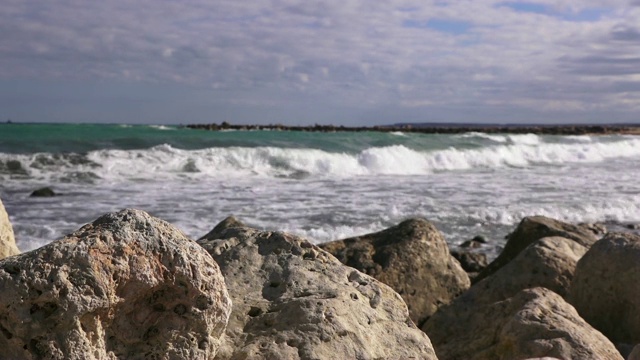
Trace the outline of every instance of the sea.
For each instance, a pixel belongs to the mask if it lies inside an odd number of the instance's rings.
[[[452,249],[475,236],[483,236],[489,242],[476,250],[495,257],[504,245],[505,238],[526,215],[543,215],[572,223],[601,222],[613,227],[630,227],[640,222],[640,137],[627,135],[575,136],[492,134],[473,132],[458,134],[434,134],[366,132],[210,131],[171,126],[74,124],[0,124],[0,196],[12,222],[18,247],[23,251],[31,250],[63,237],[103,214],[126,208],[142,209],[173,224],[194,239],[201,237],[227,216],[234,215],[249,226],[261,229],[291,232],[318,243],[379,231],[412,217],[423,217],[435,224]],[[31,197],[31,192],[42,187],[51,187],[58,195],[54,197]]]

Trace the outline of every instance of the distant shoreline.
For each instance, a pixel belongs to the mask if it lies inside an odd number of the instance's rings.
[[[244,131],[255,130],[286,131],[315,132],[394,132],[436,134],[455,134],[471,132],[524,134],[529,133],[544,135],[604,135],[617,134],[640,135],[640,124],[585,125],[575,124],[550,125],[516,124],[461,124],[449,123],[427,124],[402,124],[361,127],[353,127],[329,125],[295,126],[291,126],[278,124],[274,125],[235,125],[224,122],[220,124],[193,124],[185,125],[186,128],[211,131],[232,130]]]

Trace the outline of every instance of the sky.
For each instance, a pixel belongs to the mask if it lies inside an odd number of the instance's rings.
[[[310,1],[276,0],[154,1],[0,0],[0,121],[181,124],[210,123],[307,125],[312,124],[373,125],[409,122],[522,123],[591,123],[640,122],[640,0],[524,1],[464,0],[457,1],[371,0]]]

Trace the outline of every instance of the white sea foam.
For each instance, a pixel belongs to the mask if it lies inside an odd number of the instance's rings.
[[[355,154],[329,152],[315,149],[300,149],[265,147],[248,148],[244,147],[214,148],[198,150],[181,150],[165,144],[142,150],[103,150],[91,152],[85,157],[77,154],[63,155],[42,154],[24,155],[0,154],[0,177],[7,179],[6,164],[11,160],[19,162],[29,177],[38,179],[65,176],[72,180],[76,177],[83,178],[83,174],[107,180],[144,179],[164,179],[180,177],[205,178],[226,178],[251,176],[266,177],[287,177],[291,176],[334,177],[373,175],[421,175],[435,172],[465,170],[479,168],[524,167],[535,165],[585,163],[595,163],[610,159],[640,157],[640,138],[628,138],[607,142],[544,143],[535,135],[509,136],[509,143],[473,149],[452,148],[430,151],[419,151],[400,145],[370,148]]]

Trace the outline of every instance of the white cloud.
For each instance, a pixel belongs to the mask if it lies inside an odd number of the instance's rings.
[[[598,0],[557,2],[549,0],[529,1],[547,7],[549,13],[519,11],[496,0],[469,0],[450,2],[402,0],[375,2],[360,0],[299,2],[291,0],[239,1],[234,0],[169,2],[116,0],[101,2],[63,0],[50,4],[32,0],[5,0],[0,11],[0,78],[77,79],[109,79],[212,88],[218,91],[217,102],[266,104],[302,91],[310,102],[339,105],[368,111],[366,103],[392,107],[474,106],[490,115],[497,104],[527,109],[535,113],[563,109],[578,118],[595,106],[619,112],[634,111],[638,108],[637,98],[628,94],[639,87],[640,59],[640,8],[622,0],[610,1]],[[435,19],[445,25],[467,24],[462,28],[448,31],[428,25]],[[590,11],[598,14],[593,19],[576,17]],[[256,93],[269,95],[266,99],[257,97]]]

